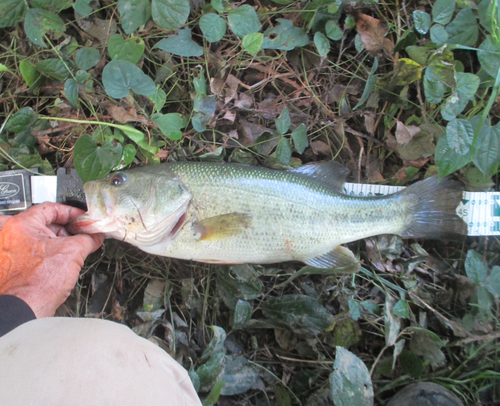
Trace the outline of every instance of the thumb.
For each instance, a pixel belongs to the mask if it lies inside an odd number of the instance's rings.
[[[66,237],[71,246],[75,248],[86,258],[90,254],[98,249],[102,244],[105,238],[104,234],[93,234],[89,235],[85,234],[80,234],[74,236]]]

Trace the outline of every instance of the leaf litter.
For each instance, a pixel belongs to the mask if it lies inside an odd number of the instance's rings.
[[[48,170],[75,164],[90,180],[125,164],[190,159],[222,160],[285,169],[332,158],[350,168],[353,181],[402,185],[431,173],[454,173],[476,190],[498,189],[498,74],[499,68],[497,23],[487,0],[465,3],[436,0],[433,5],[405,3],[401,9],[389,4],[291,1],[232,3],[216,0],[197,7],[185,0],[161,1],[78,2],[62,11],[41,0],[45,12],[29,9],[42,31],[21,31],[28,5],[18,0],[8,0],[0,5],[2,116],[2,171],[24,163]],[[494,344],[498,339],[499,245],[495,239],[471,238],[463,244],[425,242],[420,245],[393,237],[382,236],[351,244],[363,264],[356,275],[305,269],[296,263],[273,266],[213,266],[145,255],[116,241],[107,241],[103,252],[90,257],[79,285],[58,315],[102,317],[125,323],[169,352],[187,368],[202,398],[215,405],[384,404],[398,389],[418,378],[448,384],[469,404],[498,402],[498,357]]]

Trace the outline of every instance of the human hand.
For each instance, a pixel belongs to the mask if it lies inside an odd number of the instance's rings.
[[[54,203],[43,203],[15,216],[0,216],[0,294],[9,294],[20,298],[26,302],[34,312],[37,318],[53,316],[57,308],[66,300],[76,283],[81,269],[87,256],[99,248],[103,242],[105,236],[101,234],[70,236],[64,226],[84,212],[76,208]]]

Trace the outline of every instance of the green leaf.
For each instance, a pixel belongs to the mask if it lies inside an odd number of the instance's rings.
[[[225,396],[230,396],[244,393],[253,387],[257,381],[259,375],[254,366],[243,356],[227,356],[226,359],[227,359],[223,377],[223,384],[221,394]]]
[[[493,301],[491,295],[488,290],[486,286],[479,286],[477,289],[477,297],[478,313],[478,317],[480,322],[488,322],[494,319],[492,312]]]
[[[96,48],[88,47],[84,47],[77,51],[75,57],[75,62],[78,67],[82,70],[86,71],[90,69],[96,65],[99,61],[100,57],[100,53]]]
[[[279,25],[273,28],[267,29],[264,33],[265,36],[262,48],[265,49],[292,50],[297,47],[301,47],[306,46],[309,42],[309,38],[303,29],[298,27],[294,27],[292,21],[283,19],[277,19]]]
[[[498,43],[496,45],[494,40],[491,36],[487,36],[480,46],[477,55],[482,68],[490,75],[495,78],[496,78],[500,69],[500,51]]]
[[[251,55],[255,55],[261,50],[264,39],[264,35],[261,33],[252,33],[244,36],[242,41],[242,45],[245,50]]]
[[[330,45],[329,41],[324,34],[319,31],[315,33],[314,38],[314,43],[318,51],[318,53],[322,58],[326,57],[330,50]]]
[[[477,9],[481,25],[482,25],[489,34],[493,31],[492,20],[493,22],[492,13],[493,1],[489,0],[482,0]]]
[[[302,154],[309,144],[308,143],[307,130],[306,126],[302,122],[291,134],[291,136],[293,140],[296,151],[300,154]]]
[[[75,80],[70,78],[66,80],[64,87],[64,92],[65,96],[69,102],[73,107],[78,107],[78,88],[76,83]]]
[[[22,60],[19,65],[19,69],[23,78],[25,81],[28,87],[31,87],[40,76],[40,74],[34,65],[27,60]]]
[[[429,80],[427,73],[428,69],[426,69],[426,73],[424,76],[424,92],[426,99],[428,103],[437,105],[437,104],[441,103],[445,93],[445,89],[444,85],[440,82],[435,80]]]
[[[476,93],[480,83],[480,79],[475,74],[456,72],[456,89],[441,108],[441,113],[444,119],[448,121],[453,119],[462,112],[469,102],[474,99]]]
[[[356,321],[361,317],[361,308],[360,304],[355,300],[356,299],[350,298],[348,302],[349,310],[350,313],[353,320]]]
[[[205,392],[210,390],[213,386],[219,379],[219,376],[221,376],[225,368],[226,360],[225,351],[214,354],[205,364],[204,364],[199,367],[196,371],[200,379],[200,390]]]
[[[136,155],[137,151],[133,144],[127,144],[124,148],[123,150],[122,163],[123,166],[127,166],[130,165],[133,161]]]
[[[437,1],[433,4],[432,11],[433,22],[438,24],[445,25],[450,22],[454,12],[455,8],[455,0],[435,0]]]
[[[119,99],[127,96],[130,92],[130,90],[138,94],[147,96],[152,94],[156,91],[156,87],[152,79],[148,76],[140,69],[135,65],[128,61],[114,60],[107,64],[103,71],[102,80],[107,94],[115,99]]]
[[[13,26],[23,20],[23,17],[26,10],[26,2],[23,0],[2,0],[0,3],[0,28],[4,28]]]
[[[145,46],[144,40],[139,37],[124,39],[120,34],[115,34],[109,39],[107,48],[111,59],[115,59],[128,61],[133,64],[137,64],[141,58],[144,52]]]
[[[473,14],[472,10],[467,8],[460,11],[452,22],[445,28],[448,35],[447,43],[452,44],[458,44],[468,46],[475,46],[478,38],[478,27],[475,15]]]
[[[288,130],[290,128],[291,122],[289,111],[288,107],[284,107],[279,117],[275,120],[276,128],[279,134],[284,135]]]
[[[282,137],[278,144],[276,148],[276,155],[279,161],[284,165],[285,165],[289,164],[292,154],[292,150],[289,139],[285,137]]]
[[[387,295],[384,308],[385,337],[386,341],[386,346],[391,346],[395,344],[399,335],[401,326],[401,322],[400,318],[395,315],[393,311],[393,302],[391,296]]]
[[[78,70],[75,74],[76,83],[79,84],[83,84],[92,76],[87,72],[82,70]]]
[[[239,299],[236,304],[234,312],[233,325],[233,329],[240,329],[244,328],[250,319],[253,310],[252,306],[249,302]]]
[[[222,387],[224,382],[222,381],[217,381],[214,385],[210,391],[210,392],[203,402],[203,406],[210,406],[215,405],[219,398],[221,393]]]
[[[308,296],[295,294],[291,294],[267,299],[261,306],[264,315],[270,319],[277,327],[286,328],[292,330],[295,334],[307,336],[316,335],[332,326],[334,319],[330,312],[325,308],[314,298]]]
[[[173,54],[185,57],[193,57],[202,56],[204,52],[202,47],[192,40],[191,31],[189,28],[183,30],[179,30],[177,36],[171,36],[162,40],[153,47],[158,48],[165,51],[169,52]]]
[[[181,114],[177,113],[169,113],[167,114],[157,114],[153,115],[152,120],[155,124],[157,124],[162,134],[172,140],[179,140],[183,137],[183,132],[180,130],[187,125],[186,121]]]
[[[415,354],[422,357],[430,363],[433,368],[437,368],[437,367],[446,365],[446,357],[440,348],[446,344],[439,336],[432,332],[423,328],[415,327],[408,327],[406,330],[413,333],[410,343],[410,350]]]
[[[118,0],[118,5],[117,5],[121,18],[122,29],[128,36],[139,28],[147,23],[147,22],[151,17],[151,2],[148,0]]]
[[[152,0],[152,9],[151,9],[154,22],[166,30],[173,30],[182,27],[186,22],[190,12],[190,7],[189,0]]]
[[[431,27],[430,32],[430,38],[433,43],[439,46],[441,46],[447,43],[448,39],[448,33],[444,27],[445,26],[443,26],[439,24],[435,24]]]
[[[16,76],[16,74],[10,69],[5,65],[0,63],[0,73],[3,72],[8,72],[13,75]]]
[[[259,279],[259,275],[251,265],[238,265],[230,267],[222,267],[218,270],[216,279],[217,291],[222,298],[225,304],[232,310],[234,310],[239,299],[248,300],[256,299],[261,296],[264,288],[262,281]]]
[[[487,280],[486,287],[491,294],[498,298],[500,295],[500,267],[495,265],[492,269],[491,273]]]
[[[92,0],[76,0],[74,5],[73,6],[75,12],[79,14],[84,18],[88,17],[93,10],[89,5],[91,1]]]
[[[226,333],[224,329],[220,327],[216,326],[209,326],[210,329],[212,329],[214,335],[199,359],[200,362],[204,362],[208,360],[212,356],[221,352],[225,353],[225,349],[224,344],[226,337]]]
[[[335,41],[336,41],[340,40],[343,36],[343,31],[336,22],[332,20],[328,20],[325,25],[325,30],[327,37]]]
[[[488,269],[487,265],[482,261],[481,255],[477,252],[473,250],[468,250],[466,258],[464,265],[467,276],[475,285],[479,285],[486,280]]]
[[[363,92],[360,100],[353,109],[353,111],[357,109],[367,101],[377,81],[378,77],[379,76],[374,73],[377,71],[378,67],[378,59],[376,58],[375,57],[372,68],[366,82],[365,88]]]
[[[32,127],[38,119],[38,115],[35,113],[31,107],[25,107],[21,109],[11,117],[6,126],[6,130],[16,133],[16,134],[21,132]]]
[[[473,129],[471,125],[467,120],[460,119],[456,119],[449,122],[446,128],[445,136],[448,138],[448,145],[456,152],[461,155],[465,155],[470,153],[470,147],[472,142],[473,136]]]
[[[157,154],[159,150],[159,148],[155,146],[149,145],[149,144],[143,132],[128,125],[114,125],[121,131],[130,139],[138,145],[140,149],[149,153],[153,156]]]
[[[73,153],[73,157],[76,171],[84,183],[88,181],[101,178],[108,174],[120,161],[122,154],[122,146],[119,144],[115,145],[111,142],[107,142],[100,148],[92,136],[85,134],[80,137],[75,144]]]
[[[406,300],[400,299],[394,306],[392,310],[393,314],[398,317],[406,319],[408,319],[410,315],[410,308]]]
[[[473,162],[477,168],[479,168],[484,175],[490,174],[500,163],[500,123],[492,127],[490,124],[489,120],[486,120],[479,132],[474,151]],[[478,115],[469,120],[475,133],[479,124],[480,118]]]
[[[331,394],[336,406],[372,406],[374,396],[372,384],[369,372],[364,363],[355,355],[349,351],[341,347],[336,347],[336,355],[332,374],[330,376]]]
[[[218,14],[210,13],[202,16],[199,23],[201,31],[206,40],[212,43],[220,41],[226,33],[227,25],[224,19],[217,15]]]
[[[52,78],[59,81],[63,81],[70,76],[70,72],[68,69],[68,62],[58,59],[48,59],[39,61],[36,65],[36,69],[42,74]]]
[[[448,123],[445,133],[439,140],[436,146],[435,158],[440,177],[446,176],[461,168],[471,162],[471,154],[470,148],[472,144],[474,133],[472,126],[468,121],[460,119],[454,119]]]
[[[262,27],[256,12],[250,5],[243,5],[238,7],[228,14],[228,23],[231,30],[238,37],[242,38],[246,35],[254,33],[259,32]]]
[[[164,106],[167,99],[167,95],[165,91],[161,88],[157,88],[155,92],[147,97],[154,103],[154,108],[156,112],[159,112]]]
[[[413,11],[413,18],[415,26],[416,31],[421,34],[424,35],[428,32],[431,25],[431,16],[427,13],[423,11],[418,10],[414,10],[416,11]]]
[[[50,32],[54,32],[56,35],[60,35],[65,29],[63,20],[55,13],[36,8],[31,8],[26,12],[24,26],[26,34],[33,44],[46,48],[48,48],[43,39],[44,35]]]
[[[72,6],[72,0],[31,0],[31,6],[35,8],[39,8],[44,10],[51,11],[57,13],[68,8]]]
[[[416,355],[410,351],[403,349],[399,357],[399,360],[404,373],[414,378],[418,378],[421,376],[424,369],[424,365],[421,359]]]

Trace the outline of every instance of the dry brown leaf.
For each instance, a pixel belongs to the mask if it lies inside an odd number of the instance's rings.
[[[394,49],[394,44],[392,40],[385,37],[387,30],[387,23],[362,13],[356,13],[354,15],[358,32],[361,40],[367,51],[373,54],[379,54],[381,50],[387,55],[392,56]]]
[[[324,155],[328,155],[332,153],[331,148],[331,147],[322,141],[318,140],[311,142],[311,149],[315,155],[323,154]]]
[[[136,110],[134,106],[129,106],[129,108],[124,108],[126,107],[116,105],[108,101],[101,102],[101,107],[105,108],[114,119],[119,122],[122,123],[133,121],[142,122],[140,123],[148,124],[148,120],[143,115],[138,115]]]
[[[162,149],[154,156],[154,158],[162,160],[167,159],[170,153],[170,151]]]
[[[375,116],[372,114],[364,114],[364,121],[365,127],[366,129],[369,134],[373,134],[374,129],[375,125]]]
[[[228,104],[229,102],[237,97],[237,93],[238,87],[241,82],[238,78],[231,74],[229,74],[226,80],[226,85],[230,87],[226,91],[226,95],[224,100],[225,104]]]
[[[239,134],[241,137],[241,143],[245,146],[253,145],[258,137],[263,133],[270,130],[264,126],[259,124],[251,123],[241,118],[238,123],[239,123]]]
[[[222,79],[216,78],[211,78],[210,83],[210,87],[211,93],[215,95],[220,96],[224,87],[224,82]]]
[[[398,144],[404,145],[411,141],[415,135],[421,131],[420,127],[409,125],[410,126],[405,126],[401,121],[397,120],[397,126],[395,135],[397,140]]]
[[[230,110],[228,110],[222,118],[224,120],[226,120],[232,123],[234,123],[234,122],[236,118],[236,114]]]
[[[254,100],[253,98],[245,93],[239,93],[238,98],[239,99],[235,101],[234,106],[238,108],[250,108],[253,106]]]

